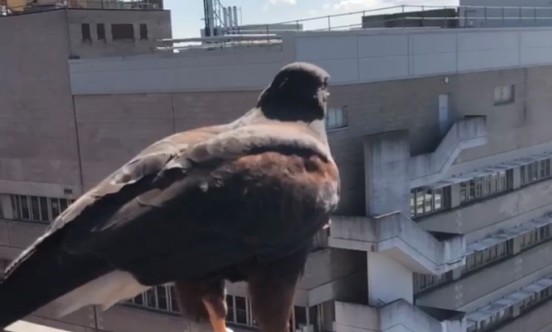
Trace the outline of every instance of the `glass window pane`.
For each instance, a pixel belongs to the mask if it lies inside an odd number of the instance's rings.
[[[40,206],[40,211],[41,221],[49,221],[50,219],[48,209],[48,203],[46,197],[40,197],[40,202],[39,200]]]
[[[144,304],[148,307],[153,308],[157,308],[157,303],[155,291],[155,288],[151,288],[145,292],[145,297],[146,303]]]
[[[442,208],[443,207],[442,202],[442,189],[435,189],[434,192],[434,206],[435,210],[438,210]]]
[[[60,206],[60,213],[64,211],[67,207],[68,204],[66,199],[61,198],[60,200],[59,198]]]
[[[27,196],[21,196],[20,198],[22,215],[22,219],[25,220],[30,220],[30,205]]]
[[[306,325],[306,307],[296,306],[294,306],[295,327],[298,329]]]
[[[168,299],[167,295],[166,288],[163,284],[162,286],[156,286],[157,295],[157,299],[158,303],[157,304],[159,309],[164,310],[168,310]]]
[[[247,317],[246,300],[245,298],[240,296],[236,296],[235,298],[236,304],[236,322],[242,324],[247,324]]]
[[[338,127],[342,127],[343,125],[343,114],[341,109],[337,109],[335,110],[336,118],[336,126]]]
[[[169,289],[171,297],[171,311],[175,312],[179,312],[178,302],[176,293],[175,288],[172,284],[170,287],[169,285]]]
[[[21,219],[20,206],[20,196],[18,195],[11,195],[12,210],[13,214],[13,219]]]
[[[414,216],[415,214],[415,193],[411,193],[410,196],[410,210],[411,216]]]
[[[143,298],[143,294],[140,294],[134,298],[133,301],[135,304],[139,305],[143,305],[144,303]]]
[[[31,209],[32,213],[31,218],[33,220],[41,220],[40,216],[39,201],[37,196],[30,196],[31,205]]]
[[[495,102],[500,102],[502,99],[502,92],[501,87],[496,87],[494,90],[494,98]]]
[[[418,191],[417,193],[416,191],[416,214],[419,215],[423,214],[424,212],[423,206],[424,202],[424,198],[423,193],[422,191]]]
[[[50,198],[51,209],[52,213],[52,218],[56,219],[55,218],[60,214],[60,207],[59,202],[57,198]]]
[[[425,200],[424,209],[425,213],[429,213],[433,211],[433,196],[431,193],[431,191],[427,191],[425,192],[424,193],[424,202]]]

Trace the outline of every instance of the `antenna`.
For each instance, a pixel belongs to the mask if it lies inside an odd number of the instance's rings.
[[[222,34],[232,34],[237,33],[240,23],[242,20],[242,10],[240,6],[239,10],[239,18],[238,15],[238,6],[230,6],[226,7],[221,4],[220,0],[204,0],[205,37],[210,37]]]

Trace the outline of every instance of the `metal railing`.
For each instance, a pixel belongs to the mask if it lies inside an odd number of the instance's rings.
[[[500,6],[451,6],[421,5],[399,5],[387,7],[299,19],[275,23],[233,27],[216,27],[217,36],[196,38],[164,40],[159,42],[164,45],[157,50],[183,50],[199,48],[211,49],[216,48],[268,45],[280,43],[282,34],[287,32],[312,31],[342,31],[375,28],[407,28],[418,27],[451,28],[495,27],[544,26],[552,26],[552,7]]]
[[[26,4],[26,6],[10,7],[7,3],[0,0],[0,16],[7,16],[24,14],[65,8],[74,9],[94,9],[117,10],[159,10],[163,9],[163,0],[57,0]]]
[[[545,22],[552,26],[552,7],[502,6],[451,6],[421,5],[400,5],[394,6],[337,14],[280,22],[266,25],[254,33],[273,33],[273,30],[281,30],[281,25],[295,25],[295,30],[308,31],[329,31],[358,29],[370,27],[363,24],[363,17],[381,17],[381,20],[373,22],[385,23],[396,21],[402,21],[406,22],[414,20],[421,21],[457,21],[459,27],[474,27],[473,21],[485,23],[496,22],[502,25],[514,26],[518,23],[528,24]],[[440,10],[444,12],[453,10],[458,14],[454,17],[432,15],[432,12]],[[377,27],[385,27],[385,25],[373,25]]]

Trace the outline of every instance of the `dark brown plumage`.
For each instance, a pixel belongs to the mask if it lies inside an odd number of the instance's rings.
[[[44,235],[11,264],[0,287],[0,327],[4,327],[48,303],[57,308],[62,315],[88,304],[99,304],[108,307],[115,302],[135,295],[153,285],[174,282],[183,313],[199,319],[209,319],[217,332],[223,332],[226,309],[224,298],[224,280],[248,282],[255,315],[264,332],[284,332],[289,318],[296,283],[302,271],[313,235],[327,223],[339,200],[339,175],[328,146],[324,125],[328,74],[319,67],[304,63],[293,63],[283,68],[260,96],[257,106],[235,121],[225,125],[200,128],[176,134],[154,143],[81,197],[57,218]]]

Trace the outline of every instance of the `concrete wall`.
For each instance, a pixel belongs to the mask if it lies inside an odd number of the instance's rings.
[[[178,89],[193,90],[246,89],[258,89],[265,83],[254,79],[271,68],[275,64],[270,59],[277,55],[285,62],[296,60],[313,62],[326,68],[332,76],[333,84],[344,85],[423,77],[437,75],[445,76],[480,71],[497,70],[552,64],[549,54],[552,49],[552,28],[512,29],[426,29],[371,29],[346,31],[285,33],[283,37],[283,44],[272,47],[256,47],[236,49],[209,50],[123,59],[112,59],[108,62],[89,60],[71,61],[74,93],[132,93],[148,91],[166,92]],[[183,79],[175,74],[204,57],[210,59],[211,65],[201,68],[201,76],[209,77],[218,76],[217,80],[206,86],[203,78],[183,84]],[[115,76],[107,67],[116,67],[120,79],[127,83],[121,86],[107,78]],[[228,55],[236,52],[242,53],[236,64]],[[252,66],[257,69],[244,76],[243,68]],[[163,78],[162,73],[166,72],[167,66],[172,67],[173,73]],[[83,65],[88,68],[89,75],[82,76]],[[137,72],[129,67],[138,64],[141,70]],[[97,84],[103,80],[106,84]],[[236,80],[237,75],[242,79]]]
[[[63,10],[45,13],[10,17],[0,17],[0,39],[3,43],[0,59],[1,86],[0,91],[0,180],[4,189],[15,183],[22,191],[27,186],[51,185],[47,190],[53,190],[60,187],[79,187],[79,168],[73,109],[67,62],[69,55],[68,45],[69,41],[66,25],[66,14]]]
[[[156,10],[67,10],[68,29],[70,36],[70,41],[71,55],[83,58],[110,56],[118,56],[136,54],[151,53],[155,51],[156,40],[166,38],[172,38],[170,11]],[[122,41],[113,40],[112,36],[111,23],[131,23],[134,27],[134,40]],[[84,42],[82,38],[81,23],[89,23],[92,40],[91,42]],[[104,24],[106,41],[98,40],[96,24]],[[147,24],[148,40],[140,40],[140,24]]]
[[[514,292],[533,281],[537,280],[552,272],[552,242],[548,242],[523,252],[510,259],[498,263],[488,268],[483,269],[454,282],[421,294],[415,304],[449,309],[467,311],[472,311],[509,294]]]
[[[75,106],[77,114],[85,188],[89,188],[106,176],[152,142],[175,132],[194,128],[199,126],[210,125],[230,121],[239,116],[255,104],[257,97],[257,92],[236,92],[206,93],[199,92],[195,93],[169,94],[102,95],[98,96],[75,96]]]
[[[552,140],[552,133],[546,128],[552,119],[552,112],[548,112],[548,105],[552,104],[551,83],[545,78],[552,75],[552,66],[528,69],[496,71],[449,76],[449,84],[442,84],[441,77],[435,77],[362,84],[331,86],[330,106],[347,109],[349,127],[342,129],[330,131],[329,136],[333,154],[340,167],[343,183],[340,214],[365,214],[363,136],[391,130],[408,129],[411,153],[415,154],[434,151],[441,139],[438,129],[438,94],[449,94],[451,99],[450,112],[453,120],[469,115],[486,115],[488,143],[484,146],[462,151],[454,167],[458,168],[486,156],[486,163],[492,165],[494,155],[500,153],[502,159],[508,159],[508,153]],[[98,95],[79,95],[75,97],[82,151],[85,183],[88,187],[110,172],[146,144],[172,130],[179,130],[228,121],[239,116],[255,104],[259,90],[245,91],[195,92]],[[511,83],[516,85],[516,101],[511,105],[493,106],[494,87]],[[97,152],[97,143],[110,142],[115,148]],[[257,78],[268,84],[275,70],[271,74],[263,73]]]
[[[469,75],[461,75],[450,81],[455,86],[451,98],[455,116],[474,115],[474,114],[487,116],[488,144],[484,146],[464,151],[456,162],[460,163],[485,157],[492,155],[546,142],[551,141],[551,133],[546,125],[552,121],[552,113],[549,109],[552,101],[552,95],[546,92],[552,88],[552,82],[546,78],[552,76],[552,67],[541,67],[519,70],[504,71],[496,72],[494,76],[487,73],[476,73]],[[515,84],[515,103],[497,106],[493,106],[493,95],[495,86]]]

